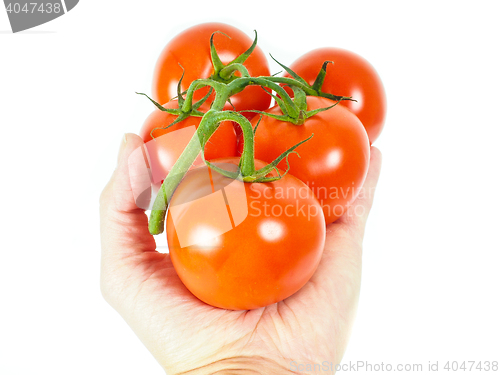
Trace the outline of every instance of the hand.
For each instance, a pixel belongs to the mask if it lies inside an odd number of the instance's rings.
[[[129,155],[143,143],[135,134],[127,134],[120,149],[117,168],[102,193],[100,202],[102,258],[101,290],[106,300],[120,313],[168,374],[187,373],[191,374],[226,373],[234,374],[237,369],[251,369],[262,374],[292,373],[299,365],[320,364],[325,361],[339,364],[345,351],[356,310],[360,287],[362,248],[364,229],[381,167],[381,153],[372,146],[370,168],[362,193],[343,217],[328,226],[324,253],[318,269],[309,282],[298,292],[281,302],[259,309],[247,311],[230,311],[212,307],[200,301],[186,289],[176,274],[168,254],[157,253],[155,240],[148,230],[148,219],[144,211],[136,206],[130,183],[138,172],[128,162]]]

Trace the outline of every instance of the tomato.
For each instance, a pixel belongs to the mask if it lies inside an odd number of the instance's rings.
[[[369,164],[370,150],[369,140],[361,122],[351,111],[340,105],[319,113],[307,119],[303,125],[296,125],[271,118],[263,115],[255,134],[255,158],[270,162],[277,158],[280,154],[294,145],[314,134],[312,138],[298,147],[295,151],[299,154],[300,158],[293,154],[289,155],[290,173],[304,182],[313,190],[322,206],[327,224],[333,222],[342,215],[357,196],[366,176]],[[335,103],[329,99],[314,97],[307,97],[308,110],[327,107]],[[266,112],[277,114],[282,114],[277,105]],[[282,169],[286,169],[287,165],[285,159],[277,166]],[[257,122],[258,118],[253,118],[252,123],[254,127]]]
[[[251,38],[238,29],[229,25],[221,23],[206,23],[194,26],[177,35],[166,45],[157,61],[153,81],[153,98],[160,103],[165,103],[177,95],[177,85],[182,75],[184,68],[185,72],[182,82],[182,91],[186,90],[193,81],[200,78],[207,78],[213,74],[213,69],[210,51],[210,36],[217,31],[221,31],[227,35],[223,35],[219,33],[214,35],[214,45],[222,62],[226,65],[249,48],[253,42]],[[269,108],[271,96],[258,86],[248,86],[241,92],[231,97],[231,102],[234,106],[235,110],[240,111],[247,109],[264,110]],[[257,46],[244,64],[251,76],[270,76],[267,60],[261,49]],[[196,91],[194,96],[197,101],[208,93],[208,87]],[[253,117],[254,113],[248,112],[243,114],[249,118]],[[228,102],[225,109],[233,109]]]
[[[266,306],[285,299],[300,289],[311,278],[319,263],[325,243],[325,223],[321,207],[311,190],[301,181],[289,174],[277,181],[265,183],[246,183],[226,177],[204,166],[188,172],[177,188],[169,204],[166,228],[170,257],[179,277],[187,288],[198,298],[208,304],[225,309],[244,310]],[[239,162],[238,158],[217,159],[217,165],[225,169],[235,169]],[[257,167],[263,167],[266,163],[256,160]]]
[[[306,53],[293,63],[290,68],[312,85],[324,61],[333,61],[333,65],[329,64],[324,82],[321,91],[335,95],[350,96],[358,102],[343,101],[342,104],[351,110],[362,122],[367,132],[371,144],[378,138],[384,125],[386,110],[386,97],[382,82],[373,66],[367,60],[352,52],[337,48],[319,48]]]
[[[153,186],[156,190],[160,187],[161,183],[179,157],[191,138],[201,121],[201,117],[195,117],[191,116],[184,120],[166,129],[159,129],[153,131],[154,140],[151,136],[151,131],[156,128],[160,128],[165,127],[172,123],[177,117],[161,110],[156,109],[146,119],[139,133],[144,142],[148,155],[148,160],[152,175]],[[206,160],[210,160],[223,157],[237,156],[236,146],[237,140],[232,123],[228,121],[220,123],[218,128],[206,144],[204,151],[204,156]],[[174,100],[164,105],[165,108],[178,108],[178,103]],[[200,155],[195,161],[194,165],[204,164]],[[203,112],[208,111],[208,106],[203,106],[199,109]]]

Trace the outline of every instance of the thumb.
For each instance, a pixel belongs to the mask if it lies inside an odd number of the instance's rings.
[[[148,230],[148,221],[145,211],[149,203],[151,192],[150,179],[144,155],[144,143],[139,136],[130,133],[124,135],[119,152],[117,166],[108,183],[101,194],[100,201],[101,242],[103,259],[110,257],[122,257],[133,252],[155,250],[155,242]]]
[[[119,150],[116,168],[110,180],[101,195],[100,201],[102,206],[112,209],[122,211],[133,211],[139,209],[147,209],[151,195],[151,182],[147,165],[146,152],[142,138],[132,133],[127,133],[122,139]]]

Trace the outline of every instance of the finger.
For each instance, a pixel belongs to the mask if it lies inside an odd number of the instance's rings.
[[[338,353],[340,359],[347,343],[357,307],[361,280],[362,238],[367,217],[373,202],[373,193],[379,177],[381,165],[381,152],[372,146],[369,170],[363,188],[372,193],[359,196],[346,214],[356,206],[363,207],[363,211],[358,208],[357,215],[352,215],[354,211],[351,211],[351,216],[341,218],[335,222],[327,226],[327,232],[324,252],[317,270],[311,279],[311,283],[308,284],[311,298],[318,311],[324,311],[326,321],[333,316],[335,317],[335,334]]]
[[[324,252],[319,268],[319,274],[328,279],[333,280],[333,284],[342,284],[342,278],[356,280],[360,278],[361,272],[361,265],[362,245],[365,227],[368,216],[373,203],[375,189],[380,175],[382,156],[380,151],[376,147],[371,147],[369,169],[363,186],[358,196],[343,216],[333,223],[327,226],[326,237]]]
[[[150,199],[150,190],[144,188],[150,186],[150,182],[143,154],[143,140],[135,134],[126,134],[120,148],[117,166],[110,180],[102,192],[100,201],[101,237],[103,259],[110,256],[125,257],[133,253],[155,250],[155,242],[148,230],[148,220],[144,208],[144,201]]]
[[[361,264],[362,242],[366,220],[373,202],[373,194],[379,177],[381,166],[381,153],[377,148],[371,147],[370,166],[361,192],[366,192],[358,196],[353,204],[342,217],[335,222],[327,226],[325,246],[322,258],[317,270],[313,276],[312,281],[321,287],[327,294],[336,297],[337,307],[352,305],[357,299],[361,274]]]
[[[327,237],[350,236],[352,240],[355,240],[361,243],[363,238],[365,227],[373,202],[377,183],[380,175],[382,158],[380,150],[372,146],[370,152],[370,163],[368,172],[362,188],[360,189],[359,194],[355,200],[346,211],[344,215],[327,227]]]

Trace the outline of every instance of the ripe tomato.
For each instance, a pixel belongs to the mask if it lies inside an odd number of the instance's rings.
[[[147,150],[149,166],[151,170],[154,190],[156,190],[160,187],[161,183],[179,157],[191,138],[201,121],[201,117],[190,117],[166,129],[158,129],[153,132],[154,140],[151,136],[151,131],[156,128],[160,128],[165,127],[172,123],[177,117],[161,110],[155,109],[146,119],[139,133],[144,142]],[[237,156],[236,145],[237,138],[232,123],[227,121],[220,124],[218,128],[206,144],[204,151],[204,156],[206,160],[210,160],[223,157]],[[171,101],[164,105],[165,108],[178,108],[177,101]],[[193,164],[196,165],[204,164],[200,155]],[[204,112],[208,110],[208,106],[203,106],[199,109]]]
[[[163,50],[157,61],[153,81],[153,98],[160,103],[165,103],[177,95],[177,85],[182,75],[184,67],[185,73],[182,82],[182,91],[187,90],[190,84],[196,79],[207,78],[214,73],[210,52],[210,36],[217,31],[221,31],[227,35],[218,34],[214,35],[214,44],[222,63],[227,64],[244,52],[252,45],[252,39],[237,28],[221,23],[206,23],[194,26],[180,33],[169,42]],[[248,109],[264,110],[269,108],[271,97],[259,86],[248,86],[241,92],[231,97],[231,102],[237,111]],[[258,45],[244,64],[251,76],[270,75],[266,57]],[[196,91],[194,98],[198,100],[208,93],[208,87]],[[243,114],[253,118],[254,113],[248,112]],[[226,109],[232,109],[231,105],[227,102]]]
[[[311,278],[319,263],[325,242],[325,223],[321,207],[311,190],[301,181],[289,174],[277,181],[266,183],[245,183],[225,177],[207,167],[200,167],[188,172],[173,195],[168,209],[166,229],[170,256],[178,275],[186,287],[198,298],[208,304],[225,309],[244,310],[262,307],[285,299],[300,289]],[[237,168],[239,158],[217,159],[217,165],[225,169]],[[266,163],[256,160],[257,167],[263,167]]]
[[[377,139],[381,132],[384,124],[386,111],[386,97],[382,82],[373,66],[367,60],[352,52],[337,48],[319,48],[306,53],[293,63],[290,68],[312,85],[324,61],[333,61],[334,64],[327,67],[327,73],[322,87],[322,91],[330,94],[346,96],[352,96],[357,102],[343,100],[342,104],[351,110],[362,122],[367,132],[371,144]]]
[[[346,208],[356,197],[363,184],[368,169],[370,153],[370,144],[365,130],[359,119],[346,108],[340,105],[319,113],[307,119],[303,125],[295,125],[268,117],[263,115],[255,134],[255,157],[268,162],[272,161],[289,148],[314,134],[313,138],[296,148],[300,158],[293,154],[289,156],[290,173],[304,182],[312,189],[322,206],[327,224],[333,222],[345,212]],[[308,110],[327,107],[335,103],[329,99],[314,97],[307,97]],[[277,105],[266,112],[277,114],[283,114]],[[277,166],[282,169],[286,169],[287,165],[285,159]],[[254,127],[257,122],[258,118],[253,118],[252,123]]]

